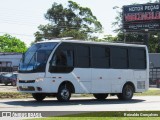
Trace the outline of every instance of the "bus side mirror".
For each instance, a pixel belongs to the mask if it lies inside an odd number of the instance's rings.
[[[56,60],[55,59],[51,59],[49,62],[50,66],[56,66]]]
[[[52,62],[52,61],[51,59],[49,62],[50,66]]]
[[[23,63],[24,61],[25,53],[22,53],[22,58],[21,59]]]

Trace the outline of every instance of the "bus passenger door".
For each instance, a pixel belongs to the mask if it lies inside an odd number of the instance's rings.
[[[47,64],[46,71],[46,77],[48,80],[50,84],[51,90],[55,92],[55,91],[57,92],[59,87],[61,83],[65,81],[69,81],[73,84],[75,84],[71,81],[73,81],[73,78],[71,74],[74,69],[74,50],[72,46],[70,45],[65,44],[61,44],[56,50],[54,54],[50,57],[49,63]]]
[[[82,44],[78,44],[73,46],[75,46],[75,48],[74,61],[74,66],[75,66],[73,71],[72,73],[73,77],[76,79],[77,85],[76,83],[76,88],[75,88],[78,93],[91,93],[91,80],[92,82],[91,75],[90,60],[90,47],[88,45]]]
[[[73,72],[72,73],[73,78],[76,82],[75,81],[76,85],[75,83],[76,86],[75,87],[76,93],[91,93],[91,69],[89,68],[75,68]]]

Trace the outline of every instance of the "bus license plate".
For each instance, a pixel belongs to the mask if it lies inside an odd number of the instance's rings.
[[[22,86],[22,88],[27,89],[29,87],[27,86]]]

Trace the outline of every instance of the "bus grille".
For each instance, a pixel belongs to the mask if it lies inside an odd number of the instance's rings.
[[[21,85],[19,88],[20,91],[35,91],[35,88],[31,86],[29,86],[25,88],[24,89]]]
[[[35,83],[35,80],[19,80],[19,83]]]

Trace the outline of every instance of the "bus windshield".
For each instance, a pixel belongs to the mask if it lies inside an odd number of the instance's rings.
[[[48,58],[50,54],[57,44],[58,43],[52,42],[48,42],[46,43],[38,43],[31,46],[23,56],[19,66],[19,72],[45,72],[45,68]]]

